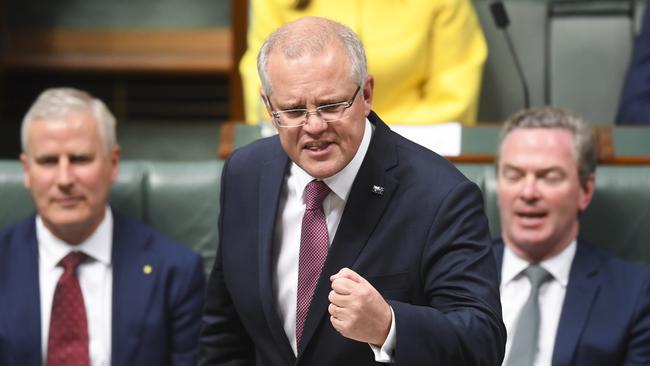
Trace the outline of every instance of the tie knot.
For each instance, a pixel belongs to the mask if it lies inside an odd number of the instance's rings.
[[[324,200],[331,190],[329,188],[323,181],[313,180],[306,186],[305,190],[306,210],[313,210],[321,208]]]
[[[66,255],[59,263],[60,266],[63,267],[65,272],[71,272],[69,271],[75,272],[80,263],[87,257],[84,253],[77,251],[73,251]]]
[[[542,267],[538,265],[531,265],[523,272],[529,279],[531,283],[531,287],[535,289],[539,288],[541,284],[551,279],[550,273]]]

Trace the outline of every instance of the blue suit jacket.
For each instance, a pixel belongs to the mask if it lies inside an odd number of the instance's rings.
[[[636,40],[631,64],[628,71],[622,93],[618,114],[616,118],[616,123],[633,124],[650,124],[650,5],[645,10],[641,32]]]
[[[575,366],[612,365],[650,365],[650,271],[605,253],[582,240],[578,240],[577,250],[571,267],[567,289],[556,336],[552,364],[556,366],[571,365]],[[503,256],[503,241],[495,241],[494,250],[500,268]]]
[[[147,226],[114,214],[114,231],[112,255],[113,275],[112,338],[111,363],[116,366],[131,365],[196,365],[197,348],[204,294],[204,277],[199,255],[161,236]],[[34,216],[0,232],[0,366],[38,366],[42,365],[38,253]],[[154,271],[147,275],[143,272],[144,265],[150,265]]]
[[[290,163],[276,136],[258,141],[233,153],[223,168],[219,251],[209,282],[201,338],[200,365],[370,365],[376,362],[369,346],[343,337],[332,327],[327,310],[330,287],[329,276],[344,267],[350,267],[371,282],[389,302],[395,313],[397,342],[395,358],[398,365],[498,365],[504,353],[505,333],[501,318],[497,276],[480,190],[443,158],[394,133],[373,112],[368,118],[376,127],[367,153],[355,180],[315,292],[303,332],[303,342],[295,357],[279,317],[273,290],[273,242],[276,217],[286,172]],[[383,194],[372,193],[374,184],[385,188]]]

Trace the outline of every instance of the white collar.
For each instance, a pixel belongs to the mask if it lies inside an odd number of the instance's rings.
[[[344,201],[347,201],[354,180],[360,168],[364,158],[368,150],[370,142],[375,126],[371,124],[366,117],[364,132],[360,145],[355,155],[348,165],[336,174],[323,180],[334,194]],[[289,174],[295,177],[295,190],[301,197],[308,183],[315,179],[296,164],[292,162]]]
[[[57,237],[46,227],[39,214],[36,218],[36,234],[39,247],[39,250],[46,253],[38,259],[45,265],[45,268],[53,268],[69,253],[73,251],[80,251],[97,261],[107,265],[111,264],[113,218],[110,208],[107,205],[104,218],[91,236],[78,245],[71,245]]]
[[[576,240],[573,240],[565,249],[556,255],[541,262],[540,265],[549,272],[560,285],[566,288],[568,283],[571,266],[576,252],[577,247]],[[531,263],[517,256],[508,246],[504,244],[504,248],[502,268],[502,274],[501,283],[504,285],[518,278],[522,273]]]

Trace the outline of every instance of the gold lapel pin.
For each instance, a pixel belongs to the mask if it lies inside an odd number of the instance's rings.
[[[152,273],[153,269],[151,265],[148,264],[143,266],[143,273],[148,275]]]

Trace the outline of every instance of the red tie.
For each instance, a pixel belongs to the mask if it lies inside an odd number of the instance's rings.
[[[328,231],[322,204],[325,198],[329,194],[330,190],[326,184],[321,181],[314,180],[309,183],[305,190],[306,209],[303,217],[299,258],[296,318],[296,341],[299,348],[305,321],[317,282],[321,272],[327,256],[329,245]]]
[[[48,341],[47,366],[89,366],[89,361],[87,320],[83,297],[76,273],[76,269],[86,256],[80,252],[71,252],[63,258],[59,264],[65,269],[57,284],[53,299]]]

